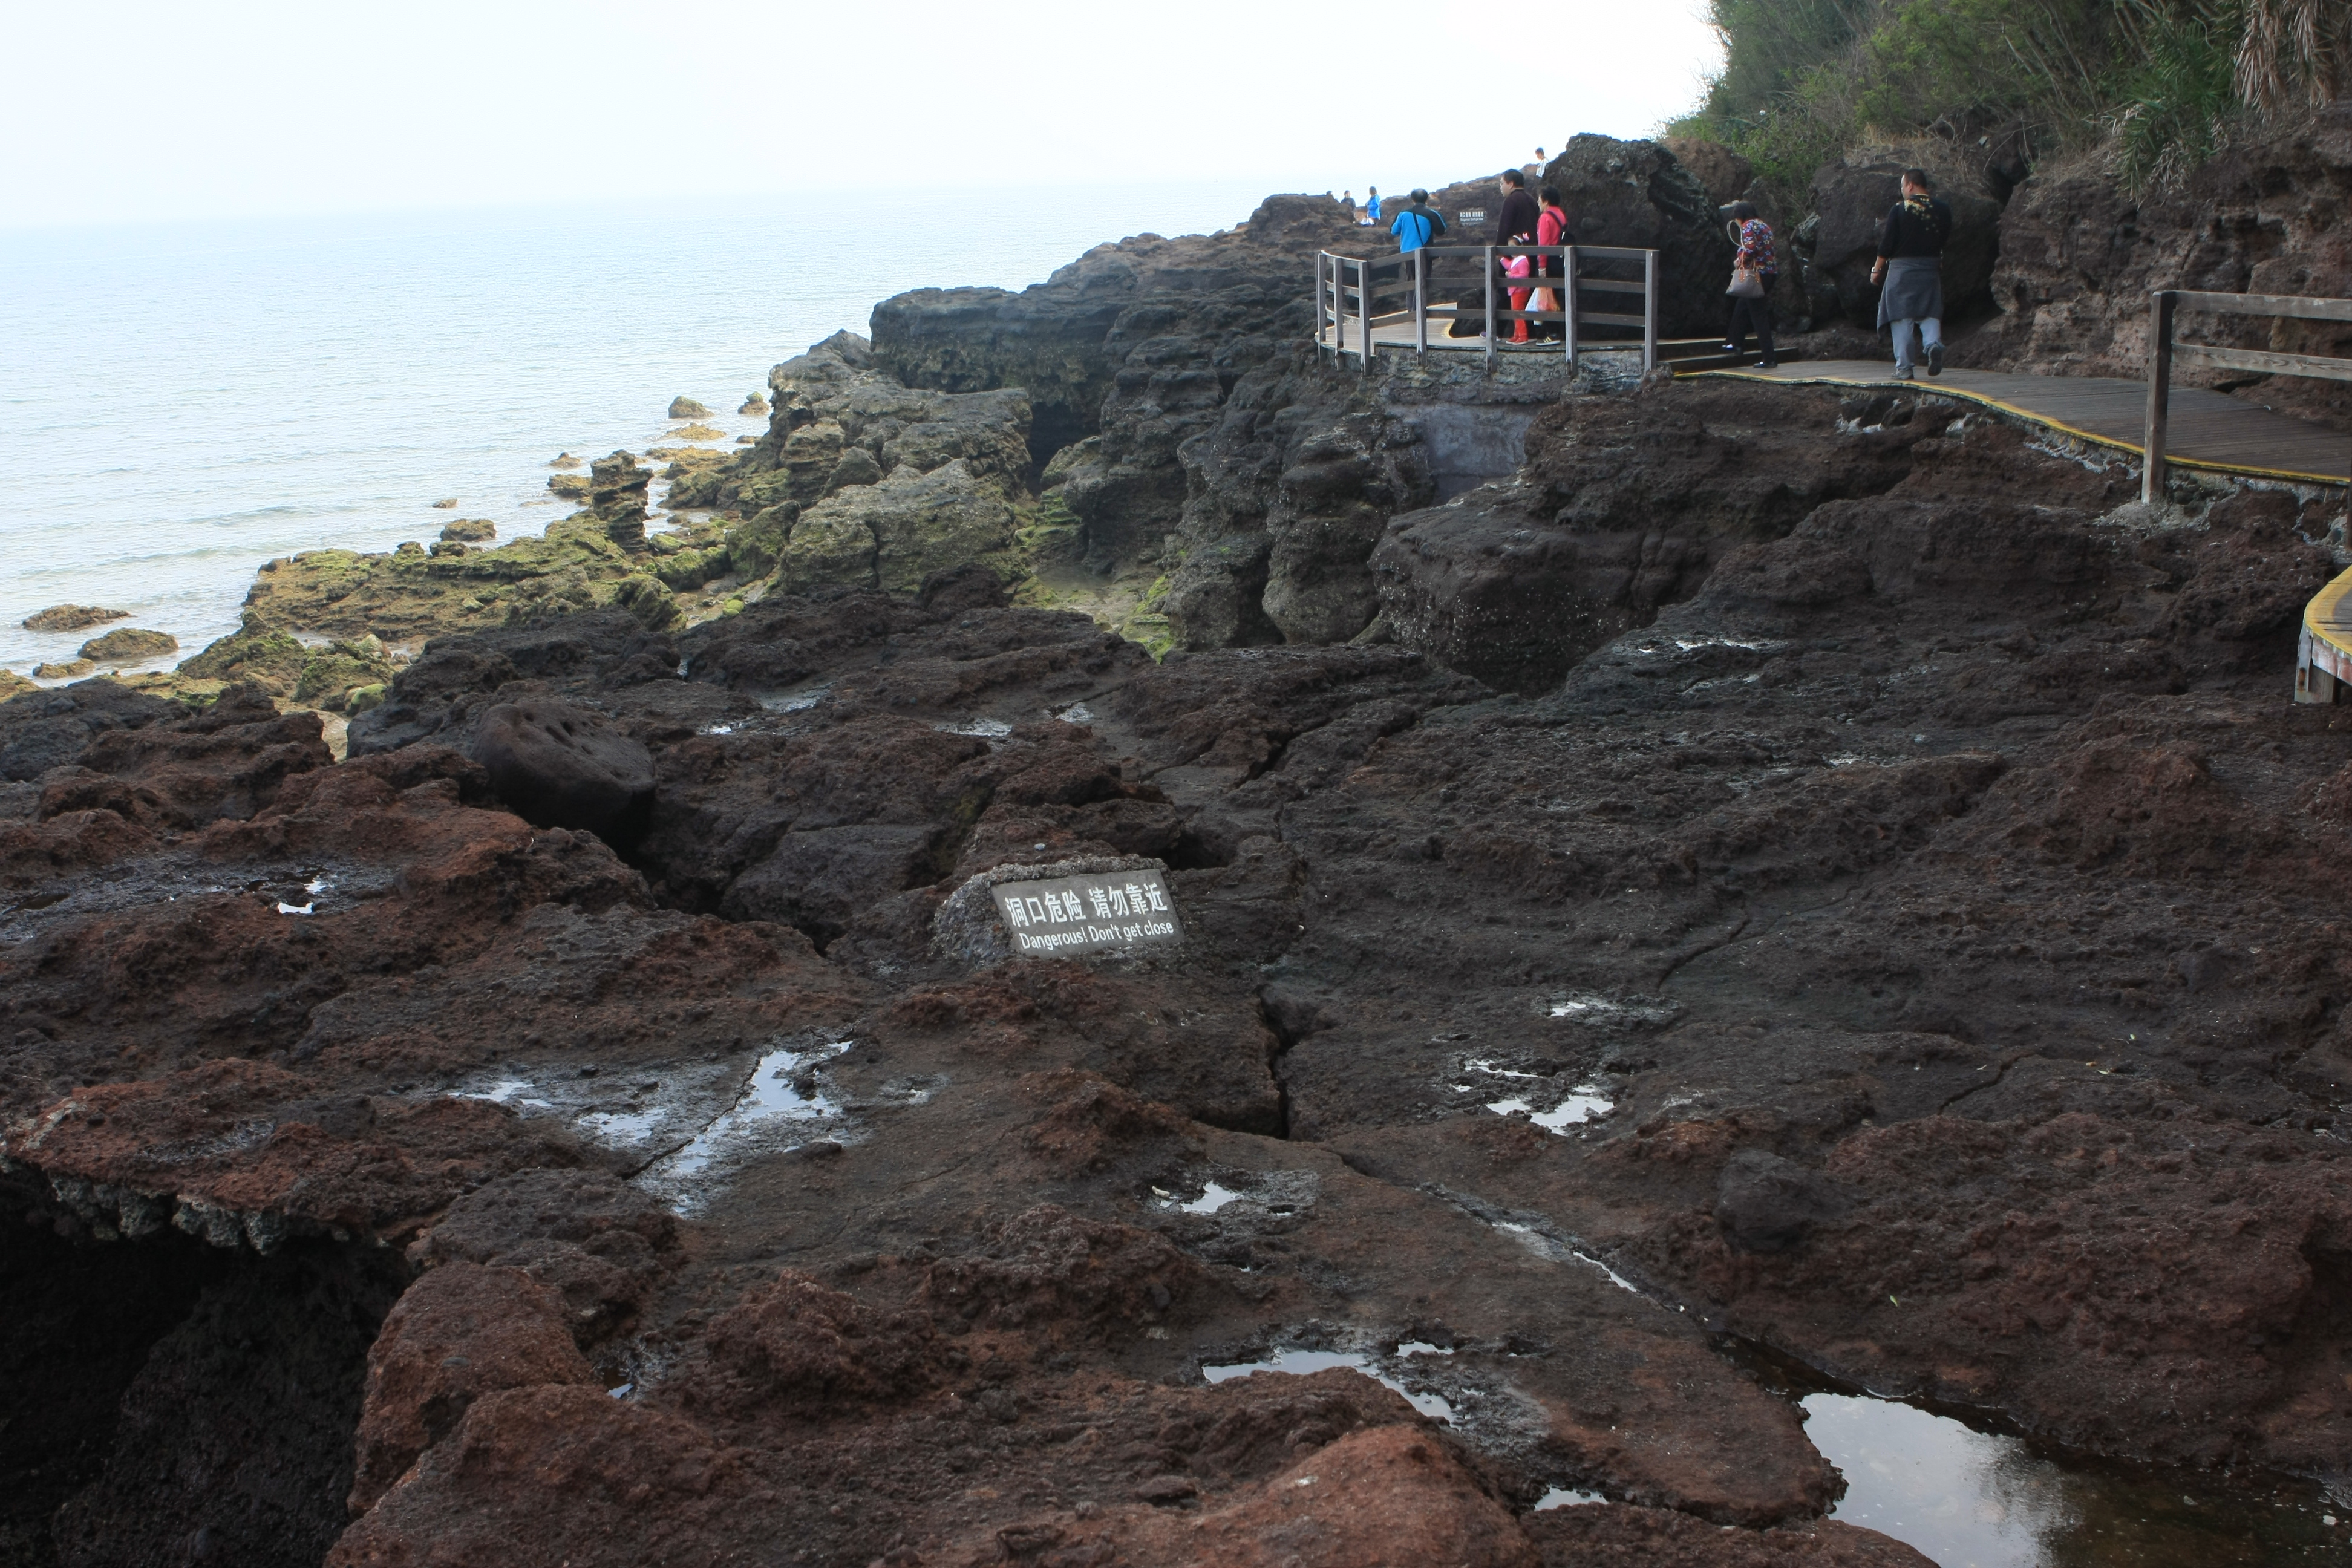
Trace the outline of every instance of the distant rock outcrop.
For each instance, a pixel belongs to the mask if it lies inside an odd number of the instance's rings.
[[[667,416],[672,419],[698,419],[709,417],[712,410],[699,401],[682,395],[674,398],[668,408]]]
[[[67,633],[128,617],[130,612],[97,606],[61,604],[46,608],[24,619],[21,624],[25,629],[47,633]]]

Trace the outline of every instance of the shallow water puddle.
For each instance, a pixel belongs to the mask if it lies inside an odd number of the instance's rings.
[[[932,726],[936,731],[955,735],[994,740],[1010,736],[1013,725],[1004,721],[987,718],[975,718],[968,720],[938,722]]]
[[[1544,1511],[1563,1507],[1593,1505],[1604,1503],[1608,1500],[1602,1494],[1587,1490],[1567,1489],[1555,1486],[1550,1488],[1534,1506],[1533,1511]]]
[[[552,1101],[537,1094],[535,1084],[527,1079],[511,1079],[499,1080],[477,1090],[456,1092],[451,1098],[488,1101],[491,1103],[533,1109],[552,1109]]]
[[[1576,1085],[1548,1109],[1538,1110],[1533,1100],[1521,1094],[1486,1103],[1487,1110],[1503,1115],[1526,1115],[1532,1122],[1555,1133],[1564,1133],[1567,1128],[1605,1117],[1616,1101],[1608,1086],[1595,1081]],[[1491,1060],[1471,1059],[1463,1063],[1465,1070],[1494,1077],[1538,1084],[1549,1081],[1541,1074],[1500,1067]],[[1475,1092],[1473,1085],[1454,1085],[1456,1093]]]
[[[1831,1516],[1912,1544],[1944,1568],[2203,1568],[2214,1565],[2352,1562],[2352,1511],[2341,1511],[2315,1484],[2293,1482],[2231,1493],[2226,1477],[2112,1472],[2055,1460],[2018,1437],[1977,1431],[1956,1419],[1885,1399],[1817,1392],[1802,1398],[1809,1438],[1845,1476],[1848,1489]]]
[[[1453,1405],[1440,1394],[1412,1391],[1362,1353],[1290,1349],[1275,1351],[1269,1359],[1256,1362],[1202,1366],[1202,1375],[1211,1384],[1260,1373],[1301,1375],[1337,1367],[1351,1368],[1366,1374],[1402,1395],[1419,1414],[1450,1422],[1454,1413]]]
[[[798,1081],[809,1069],[852,1048],[853,1041],[840,1040],[809,1047],[782,1047],[761,1056],[732,1104],[679,1148],[646,1166],[637,1178],[644,1185],[665,1195],[680,1214],[690,1214],[706,1202],[716,1181],[762,1154],[785,1152],[813,1140],[824,1124],[843,1121],[843,1110],[813,1085],[805,1092]]]
[[[1239,1200],[1244,1195],[1213,1181],[1208,1181],[1202,1194],[1198,1198],[1173,1204],[1181,1212],[1194,1214],[1213,1214],[1229,1204]]]

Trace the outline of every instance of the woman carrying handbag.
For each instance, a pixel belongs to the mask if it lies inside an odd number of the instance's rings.
[[[1546,184],[1539,193],[1540,209],[1535,242],[1543,247],[1559,247],[1570,243],[1570,225],[1556,186]],[[1533,293],[1534,308],[1539,310],[1561,310],[1564,289],[1557,286],[1539,289]],[[1536,339],[1559,342],[1566,337],[1566,321],[1540,321],[1533,324]],[[1540,271],[1545,279],[1564,281],[1564,258],[1545,257]]]
[[[1775,369],[1777,363],[1769,292],[1778,277],[1773,234],[1752,204],[1742,200],[1727,207],[1729,235],[1738,247],[1731,282],[1726,292],[1733,301],[1725,351],[1736,356],[1744,354],[1744,339],[1752,326],[1762,356],[1756,368]]]

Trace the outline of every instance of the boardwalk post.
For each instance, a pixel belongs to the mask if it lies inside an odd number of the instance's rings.
[[[1483,251],[1485,272],[1483,292],[1485,310],[1486,362],[1487,374],[1492,374],[1496,353],[1496,330],[1495,279],[1496,275],[1495,247],[1487,245]]]
[[[1644,253],[1644,317],[1643,369],[1645,373],[1655,368],[1657,362],[1657,251],[1650,250]]]
[[[2173,334],[2177,295],[2173,290],[2151,291],[2147,352],[2147,390],[2144,433],[2143,502],[2152,504],[2162,501],[2166,494],[2168,413],[2168,383],[2171,371]]]
[[[1555,300],[1561,308],[1563,314],[1563,336],[1568,371],[1572,374],[1575,367],[1575,342],[1573,282],[1575,251],[1573,245],[1562,247],[1562,288],[1555,293]]]
[[[1571,374],[1576,367],[1578,346],[1578,259],[1576,247],[1567,248],[1563,281],[1566,286],[1563,292],[1567,362]]]
[[[1360,342],[1362,352],[1362,373],[1369,374],[1373,354],[1372,326],[1372,286],[1369,261],[1360,259],[1357,263],[1361,334]]]
[[[1413,279],[1416,354],[1424,359],[1427,352],[1427,308],[1428,302],[1426,247],[1413,253]]]

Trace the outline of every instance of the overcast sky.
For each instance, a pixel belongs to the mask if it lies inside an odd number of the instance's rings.
[[[9,90],[0,97],[0,226],[294,213],[459,207],[729,192],[822,192],[863,184],[908,184],[949,213],[961,191],[1097,180],[1178,181],[1256,177],[1267,190],[1433,184],[1527,158],[1581,130],[1642,135],[1694,102],[1720,53],[1695,0],[1560,0],[1549,5],[1234,0],[1034,0],[993,5],[910,0],[717,0],[658,5],[596,0],[403,0],[399,5],[115,0],[12,8]]]

